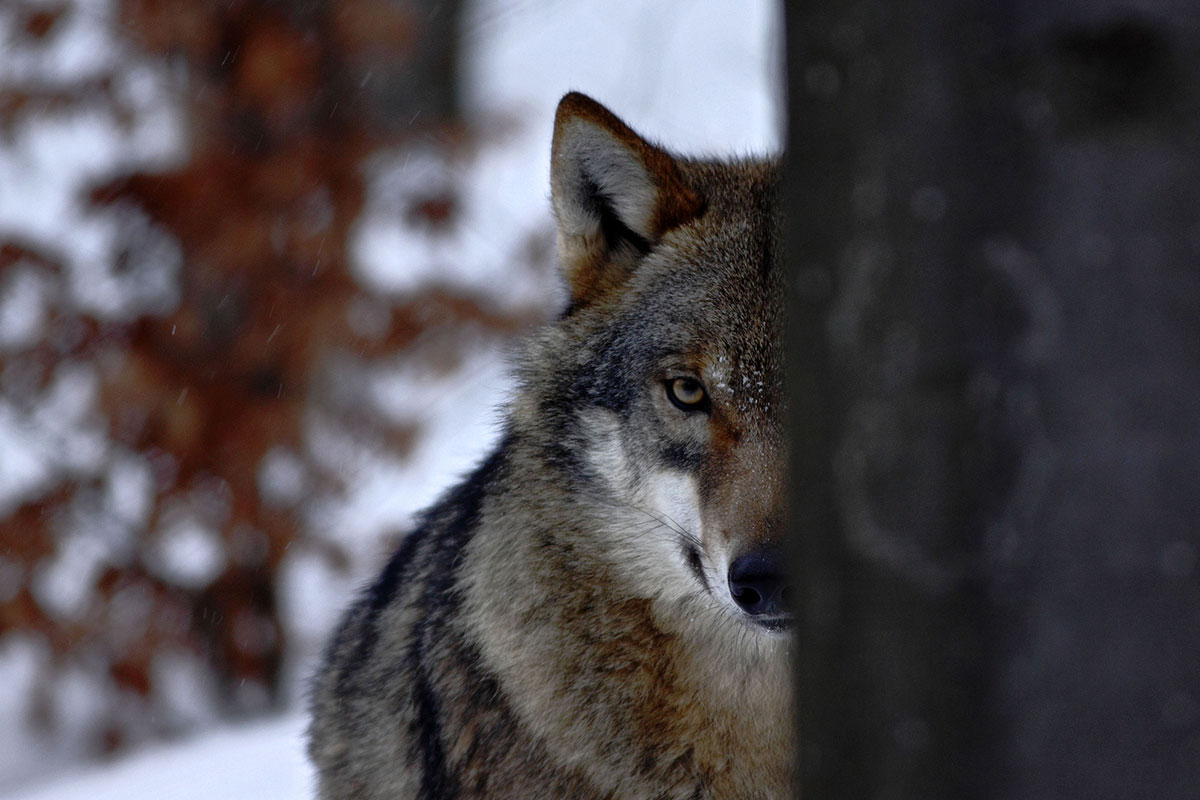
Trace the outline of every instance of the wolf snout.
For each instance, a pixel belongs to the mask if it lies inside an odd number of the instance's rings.
[[[772,549],[753,551],[737,558],[731,563],[728,573],[728,584],[730,593],[736,604],[756,622],[770,628],[776,629],[787,626],[789,619],[788,597],[789,581],[786,565],[781,552]]]

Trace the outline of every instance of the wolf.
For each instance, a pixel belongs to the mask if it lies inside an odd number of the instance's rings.
[[[497,449],[432,507],[344,618],[312,686],[309,752],[324,800],[431,798],[756,798],[787,797],[792,786],[791,638],[781,546],[786,458],[780,348],[783,286],[780,267],[777,160],[684,159],[641,137],[605,107],[585,95],[570,92],[558,104],[552,142],[551,187],[559,259],[570,299],[559,319],[533,335],[515,364],[518,386],[509,402]]]

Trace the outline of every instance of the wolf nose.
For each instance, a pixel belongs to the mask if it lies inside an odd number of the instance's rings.
[[[730,566],[728,574],[728,584],[731,595],[740,608],[752,616],[779,616],[787,614],[786,599],[788,581],[782,554],[776,550],[764,550],[748,553],[734,560]]]

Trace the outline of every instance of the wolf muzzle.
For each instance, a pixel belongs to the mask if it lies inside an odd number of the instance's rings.
[[[787,603],[789,586],[788,572],[781,552],[776,549],[763,549],[742,555],[731,563],[728,573],[728,584],[730,593],[736,604],[757,623],[774,629],[787,627],[790,623],[790,610]]]

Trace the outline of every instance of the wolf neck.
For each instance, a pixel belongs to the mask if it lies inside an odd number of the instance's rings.
[[[738,784],[740,771],[757,777],[781,772],[788,756],[776,744],[790,739],[780,728],[788,725],[786,644],[701,621],[676,619],[653,598],[630,590],[632,584],[622,573],[638,565],[613,563],[608,539],[622,532],[605,529],[565,469],[546,462],[539,447],[516,434],[508,436],[480,505],[474,533],[464,549],[458,571],[463,608],[477,634],[481,666],[495,676],[509,704],[532,736],[568,763],[608,764],[608,771],[589,778],[623,797],[640,797],[649,772],[668,782],[704,788],[703,797],[723,785],[728,790],[711,796],[743,796]],[[755,751],[764,763],[734,765],[727,754],[747,751],[747,739],[762,741]],[[761,796],[762,785],[744,796]]]

